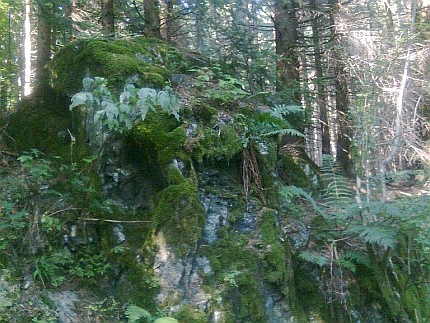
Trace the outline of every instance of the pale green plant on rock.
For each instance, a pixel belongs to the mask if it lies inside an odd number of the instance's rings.
[[[107,81],[103,78],[97,77],[93,79],[86,77],[83,81],[83,91],[73,95],[70,110],[75,108],[81,106],[85,112],[93,118],[93,122],[99,126],[99,132],[105,127],[110,131],[116,131],[120,133],[131,129],[136,121],[140,120],[144,120],[147,114],[151,110],[156,112],[158,108],[167,113],[172,115],[179,121],[179,111],[180,105],[178,100],[170,87],[166,87],[161,91],[146,87],[138,89],[132,84],[126,85],[118,100],[114,98],[107,86]],[[101,135],[97,132],[96,135]]]

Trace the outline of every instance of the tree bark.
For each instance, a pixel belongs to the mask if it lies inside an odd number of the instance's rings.
[[[336,148],[337,146],[336,158],[345,173],[350,173],[352,165],[350,155],[351,149],[351,138],[353,137],[351,127],[348,121],[348,106],[349,102],[348,97],[348,85],[344,62],[340,50],[338,50],[338,39],[335,28],[336,21],[335,14],[338,9],[338,0],[329,0],[330,7],[329,12],[330,37],[335,44],[333,50],[334,62],[333,60],[334,68],[335,106],[336,104],[337,123],[338,127]]]
[[[296,16],[296,12],[298,5],[295,0],[285,1],[281,0],[277,0],[275,4],[274,23],[275,31],[276,53],[279,56],[276,68],[278,81],[277,90],[279,91],[286,90],[290,95],[292,101],[300,102],[299,85],[299,57],[297,51],[298,29],[298,21]]]
[[[162,24],[161,22],[162,27],[163,37],[168,43],[177,44],[178,42],[178,31],[180,30],[180,26],[179,22],[180,14],[178,10],[179,6],[178,5],[177,0],[164,0],[163,5]]]
[[[114,37],[115,35],[114,13],[114,4],[113,0],[102,0],[102,4],[101,8],[102,14],[101,19],[102,17],[102,32],[104,36],[109,37]]]
[[[24,80],[23,85],[22,91],[24,97],[30,94],[32,90],[31,75],[31,46],[32,48],[31,39],[31,25],[30,21],[31,9],[30,0],[25,0],[25,11],[24,34],[24,42],[23,59],[24,65],[23,63],[22,78]]]
[[[51,57],[52,30],[51,27],[52,13],[51,8],[48,4],[48,1],[38,0],[39,7],[38,8],[38,14],[36,44],[37,50],[35,66],[35,88],[40,89],[49,86],[49,78],[48,71],[46,68],[46,64],[50,61]]]
[[[318,7],[315,0],[309,0],[309,9],[312,15],[311,19],[313,52],[316,77],[316,100],[315,104],[319,113],[319,119],[321,131],[322,149],[322,154],[328,154],[331,152],[329,123],[328,117],[329,118],[326,88],[324,78],[322,52],[320,29],[320,15],[318,12]]]
[[[160,1],[154,0],[144,0],[144,18],[145,22],[144,31],[144,35],[147,37],[151,37],[155,38],[162,39],[160,28],[159,2]]]
[[[387,191],[385,177],[387,166],[393,159],[399,150],[402,143],[403,124],[404,100],[406,95],[407,85],[412,57],[412,47],[413,45],[411,40],[415,30],[415,22],[417,6],[417,0],[413,0],[412,4],[411,17],[408,45],[404,67],[402,77],[399,88],[396,103],[396,118],[394,136],[391,145],[391,149],[385,158],[380,161],[379,168],[379,172],[381,180],[382,201],[385,202],[387,199]]]

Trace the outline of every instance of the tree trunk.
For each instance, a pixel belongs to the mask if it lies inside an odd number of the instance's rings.
[[[204,5],[201,1],[197,1],[196,6],[195,26],[196,30],[196,48],[197,52],[202,52],[204,43],[203,40],[203,25],[204,9]]]
[[[24,97],[30,94],[32,90],[31,77],[31,25],[30,21],[31,9],[30,0],[25,0],[25,11],[24,34],[24,42],[23,59],[24,65],[23,63],[22,78],[25,81],[22,83],[23,87],[22,91]]]
[[[312,14],[311,22],[312,30],[312,40],[316,79],[316,100],[315,104],[319,113],[317,122],[320,122],[322,145],[322,150],[323,154],[330,154],[331,150],[330,139],[330,131],[329,126],[332,122],[329,121],[329,115],[325,84],[323,68],[322,47],[320,43],[321,39],[320,30],[320,15],[318,12],[318,7],[315,0],[309,0],[309,9]]]
[[[296,16],[296,12],[298,5],[295,0],[285,1],[281,0],[277,0],[275,4],[274,22],[275,32],[276,52],[279,58],[276,66],[278,83],[277,88],[278,91],[286,90],[290,97],[291,101],[300,102],[300,95],[298,90],[299,86],[299,59],[297,51],[298,29],[298,21]]]
[[[102,17],[101,15],[102,21],[102,32],[104,36],[109,37],[114,37],[115,35],[114,13],[114,4],[113,0],[102,0],[102,7],[101,5],[102,11]]]
[[[51,7],[47,5],[47,1],[38,0],[39,7],[38,14],[36,43],[37,50],[35,66],[35,88],[40,89],[49,86],[49,78],[48,71],[46,68],[46,64],[50,61],[51,57],[51,51],[52,35],[51,24],[52,16]]]
[[[415,22],[417,6],[417,0],[413,0],[412,7],[408,45],[405,62],[403,70],[402,79],[401,79],[396,102],[396,118],[394,135],[391,144],[391,149],[383,160],[380,161],[379,170],[381,181],[382,200],[384,203],[387,199],[387,191],[385,178],[387,166],[393,159],[401,147],[403,139],[403,124],[404,104],[407,88],[407,84],[409,77],[409,73],[411,61],[413,59],[412,54],[412,37],[415,31]]]
[[[162,39],[161,35],[160,26],[159,3],[157,0],[144,0],[144,18],[145,22],[144,31],[144,35],[147,37],[151,37],[155,38]]]
[[[177,44],[178,42],[178,33],[180,29],[179,18],[180,18],[178,9],[179,7],[176,0],[164,0],[163,6],[163,10],[162,19],[163,20],[162,24],[163,37],[168,43]]]
[[[353,137],[351,127],[348,121],[348,89],[347,76],[345,72],[345,67],[341,53],[338,49],[338,39],[336,33],[335,26],[336,22],[335,17],[335,13],[337,12],[338,0],[329,0],[330,11],[329,11],[330,37],[334,43],[333,53],[335,100],[338,130],[337,128],[336,159],[345,173],[349,173],[352,166],[350,154],[351,150],[351,138]]]

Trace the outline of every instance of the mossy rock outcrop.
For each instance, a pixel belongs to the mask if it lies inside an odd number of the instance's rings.
[[[79,160],[81,158],[88,155],[88,149],[83,139],[84,133],[80,125],[80,118],[75,114],[70,113],[68,109],[69,98],[63,94],[48,88],[40,89],[32,95],[23,99],[18,105],[16,111],[5,116],[3,120],[6,124],[4,140],[9,147],[19,153],[33,149],[37,149],[47,154],[61,156],[67,162]]]
[[[6,117],[3,123],[7,124],[5,140],[10,147],[18,151],[23,151],[35,148],[49,154],[56,154],[67,158],[71,155],[70,144],[74,138],[77,144],[85,143],[82,121],[77,114],[73,115],[69,112],[70,97],[82,90],[82,80],[86,77],[102,77],[107,79],[109,87],[115,96],[117,92],[121,91],[126,83],[132,83],[139,87],[163,88],[167,84],[170,74],[180,72],[187,65],[179,51],[159,40],[137,37],[130,40],[78,40],[67,45],[60,51],[48,65],[50,80],[44,80],[45,86],[36,88],[32,95],[23,99],[18,105],[16,111]],[[77,159],[89,153],[85,148],[74,145],[73,149]]]
[[[49,65],[52,77],[51,83],[54,88],[69,95],[73,95],[81,90],[82,79],[86,77],[102,77],[106,78],[111,89],[120,91],[126,82],[133,83],[139,87],[145,87],[162,88],[172,73],[179,72],[187,65],[179,51],[159,40],[137,37],[130,40],[79,40],[64,47]]]

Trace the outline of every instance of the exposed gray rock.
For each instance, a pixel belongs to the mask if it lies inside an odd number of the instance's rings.
[[[155,255],[154,269],[154,273],[159,280],[160,290],[156,300],[161,304],[170,304],[172,313],[176,309],[178,304],[193,304],[202,310],[205,310],[208,302],[208,297],[205,292],[201,289],[202,279],[198,273],[197,267],[198,261],[194,261],[193,256],[180,258],[177,257],[166,243],[164,236],[161,232],[154,240],[157,246],[157,251]],[[200,262],[207,270],[207,264]]]
[[[17,290],[17,285],[13,284],[8,281],[7,280],[8,272],[4,270],[0,272],[0,311],[2,311],[9,307],[13,305],[13,301],[12,294],[16,292]]]
[[[226,224],[228,217],[228,201],[212,194],[200,194],[200,199],[206,211],[206,219],[203,231],[203,241],[207,243],[213,243],[217,238],[217,232],[220,227]]]
[[[80,323],[78,316],[75,309],[75,303],[79,302],[79,297],[75,292],[71,291],[61,291],[57,292],[51,292],[48,294],[49,298],[53,303],[55,308],[55,312],[59,323]]]

